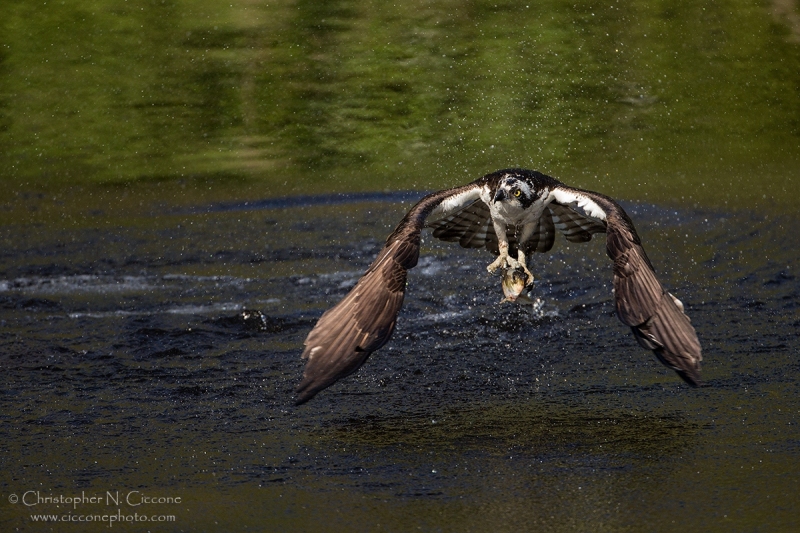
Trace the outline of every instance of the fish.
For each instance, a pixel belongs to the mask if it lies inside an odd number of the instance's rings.
[[[503,270],[501,284],[505,298],[498,303],[513,302],[531,304],[536,303],[526,295],[522,294],[525,289],[533,285],[533,281],[532,277],[528,275],[522,267],[506,268]]]

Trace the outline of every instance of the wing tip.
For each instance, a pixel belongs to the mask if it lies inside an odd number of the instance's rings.
[[[294,404],[296,407],[302,405],[306,403],[313,398],[316,394],[316,392],[312,393],[303,393],[299,394],[297,398],[295,400]]]
[[[689,385],[694,388],[701,388],[707,386],[705,382],[700,378],[699,370],[693,370],[689,371],[676,369],[675,371],[681,379]]]
[[[701,388],[706,386],[706,382],[701,379],[700,374],[700,364],[698,359],[694,364],[694,366],[689,366],[682,368],[678,368],[672,367],[681,379],[693,388]]]
[[[296,387],[294,392],[297,396],[294,403],[295,406],[299,406],[306,403],[316,396],[317,393],[331,385],[333,383],[315,383],[314,380],[304,377],[300,384]]]
[[[690,361],[685,359],[677,358],[672,354],[668,357],[663,348],[660,348],[652,350],[661,363],[667,367],[675,371],[682,380],[693,388],[700,388],[706,385],[701,378],[700,373],[700,358],[699,354]]]

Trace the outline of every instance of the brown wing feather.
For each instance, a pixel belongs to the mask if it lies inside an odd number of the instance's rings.
[[[547,207],[552,213],[553,219],[556,227],[566,238],[569,242],[586,242],[591,240],[593,234],[605,232],[606,228],[605,224],[594,219],[585,216],[567,207],[557,204],[551,204]]]
[[[469,200],[478,193],[481,179],[469,185],[435,193],[425,197],[412,208],[388,238],[384,247],[374,262],[342,301],[324,313],[307,337],[302,357],[307,360],[302,380],[296,390],[298,396],[296,403],[301,404],[309,400],[320,391],[355,371],[362,365],[371,353],[384,345],[389,339],[394,329],[397,315],[403,303],[407,271],[417,265],[420,243],[420,233],[427,216],[445,200],[457,201],[462,196]]]
[[[488,206],[479,199],[456,212],[427,224],[427,226],[433,229],[432,235],[436,238],[450,242],[457,242],[464,248],[480,248],[485,246],[489,235],[494,234]]]
[[[592,233],[599,232],[599,225],[604,225],[607,234],[606,251],[613,263],[615,304],[619,319],[631,328],[640,345],[653,351],[662,363],[676,371],[687,383],[697,387],[700,383],[701,347],[695,331],[678,300],[666,291],[656,277],[654,270],[631,220],[622,208],[613,199],[601,194],[562,186],[563,190],[586,197],[600,207],[605,214],[605,223],[579,212],[572,206],[560,202],[550,204],[559,220],[557,227],[577,242],[590,239]],[[566,213],[564,209],[571,210],[573,215]]]

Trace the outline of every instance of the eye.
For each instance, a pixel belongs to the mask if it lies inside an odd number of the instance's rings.
[[[513,192],[514,197],[520,198],[519,197],[522,195],[521,190],[517,189]]]

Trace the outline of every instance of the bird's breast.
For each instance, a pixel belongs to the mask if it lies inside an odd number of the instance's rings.
[[[537,200],[528,207],[524,207],[505,202],[498,202],[491,205],[490,210],[493,218],[499,220],[508,225],[522,225],[534,223],[540,218],[546,204],[542,200]]]

